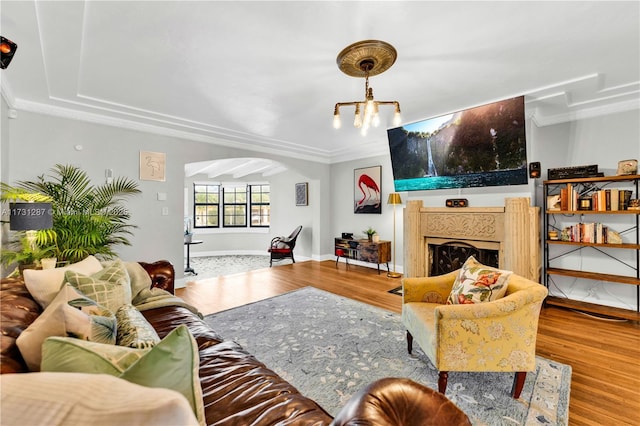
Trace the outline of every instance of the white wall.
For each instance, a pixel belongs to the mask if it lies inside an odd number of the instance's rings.
[[[112,169],[115,176],[125,176],[138,181],[142,194],[127,200],[127,206],[131,212],[131,222],[137,226],[131,247],[121,247],[116,250],[122,259],[151,261],[165,258],[175,265],[178,278],[183,275],[183,259],[184,253],[183,236],[184,190],[185,183],[184,163],[222,158],[256,156],[256,153],[162,135],[149,133],[22,111],[18,111],[18,117],[2,130],[2,164],[9,164],[8,170],[3,170],[3,182],[14,183],[19,180],[31,180],[49,171],[55,164],[74,164],[85,170],[94,183],[104,182],[106,169]],[[285,187],[283,205],[276,200],[274,211],[290,217],[292,211],[313,219],[302,239],[301,254],[319,257],[328,244],[304,240],[318,237],[311,229],[329,229],[329,214],[317,203],[320,194],[311,195],[316,201],[305,210],[295,210],[293,182],[308,181],[319,191],[329,183],[329,165],[281,157],[261,154],[260,156],[274,159],[290,167],[291,171],[274,180]],[[140,150],[166,153],[167,166],[165,182],[139,181],[139,154]],[[288,234],[295,225],[275,217],[271,232]],[[168,194],[166,201],[158,201],[158,193]],[[267,250],[263,240],[254,244]],[[234,242],[235,234],[229,234],[225,238]],[[161,215],[163,207],[168,208],[169,215]],[[82,150],[75,150],[75,145],[82,145]]]

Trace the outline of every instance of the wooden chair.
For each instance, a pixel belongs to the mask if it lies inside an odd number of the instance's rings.
[[[273,261],[277,261],[289,258],[295,263],[295,259],[293,253],[298,235],[299,235],[303,226],[299,226],[287,237],[276,237],[272,239],[268,251],[270,254],[270,268],[272,265]]]

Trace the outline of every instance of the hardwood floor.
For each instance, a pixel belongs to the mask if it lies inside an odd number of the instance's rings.
[[[542,308],[536,352],[541,356],[571,365],[573,369],[571,386],[569,424],[574,425],[640,425],[640,323],[631,321],[619,322],[597,319],[575,312],[550,306]],[[317,262],[310,261],[259,270],[187,284],[186,288],[176,290],[176,294],[195,306],[205,315],[267,298],[307,286],[311,286],[399,313],[401,309],[401,297],[387,292],[401,284],[400,279],[387,278],[384,272],[379,275],[372,269],[340,263],[337,268],[334,261]]]

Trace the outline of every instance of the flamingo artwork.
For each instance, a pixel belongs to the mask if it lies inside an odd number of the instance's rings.
[[[356,212],[376,213],[380,213],[380,189],[374,178],[367,174],[365,172],[358,177],[357,188],[362,195],[362,197],[356,203]]]

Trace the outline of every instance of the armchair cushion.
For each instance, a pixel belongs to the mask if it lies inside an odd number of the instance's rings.
[[[455,280],[450,294],[447,300],[447,304],[474,304],[492,301],[502,298],[505,294],[507,289],[507,283],[512,273],[511,271],[502,270],[481,264],[471,255],[461,267]]]

